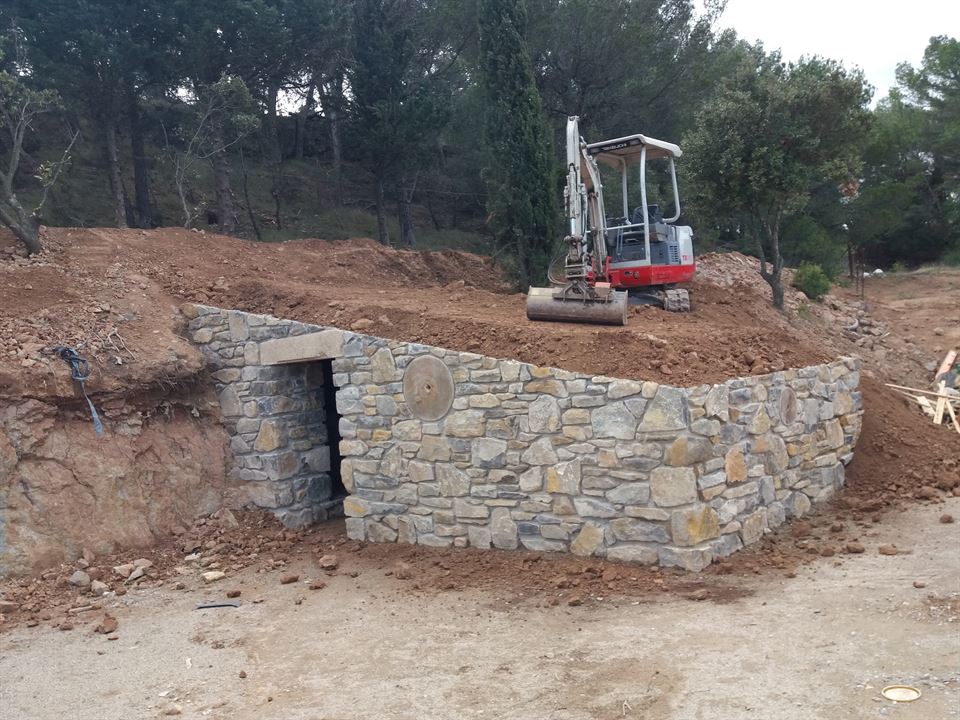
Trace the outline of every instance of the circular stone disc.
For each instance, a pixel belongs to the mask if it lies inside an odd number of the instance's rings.
[[[881,693],[886,699],[898,702],[911,702],[916,700],[921,696],[921,692],[915,687],[904,685],[893,685],[883,688]]]
[[[405,369],[403,379],[403,392],[405,400],[412,414],[421,420],[434,421],[444,417],[449,411],[452,405],[454,394],[454,382],[449,369],[439,358],[429,355],[416,357]]]
[[[787,387],[783,391],[780,400],[780,413],[783,424],[790,425],[795,422],[797,417],[798,407],[796,395],[792,388]]]

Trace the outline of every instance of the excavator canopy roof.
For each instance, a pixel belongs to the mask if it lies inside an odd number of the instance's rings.
[[[641,134],[636,134],[619,138],[593,143],[587,145],[587,152],[599,162],[619,168],[624,161],[627,166],[639,163],[643,146],[647,147],[647,159],[667,158],[671,157],[678,158],[683,153],[677,145],[645,136]]]

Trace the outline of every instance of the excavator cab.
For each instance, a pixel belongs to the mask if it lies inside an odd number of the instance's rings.
[[[683,154],[678,146],[641,135],[633,135],[587,145],[587,151],[598,163],[620,170],[623,218],[609,219],[606,229],[609,259],[609,279],[612,286],[626,290],[642,301],[652,297],[666,305],[657,293],[663,293],[669,286],[692,279],[695,271],[692,241],[692,231],[689,227],[675,225],[680,215],[680,204],[674,160]],[[668,161],[673,197],[673,214],[666,219],[659,204],[647,204],[646,174],[648,161]],[[636,167],[640,188],[641,204],[630,213],[628,201],[629,176]]]

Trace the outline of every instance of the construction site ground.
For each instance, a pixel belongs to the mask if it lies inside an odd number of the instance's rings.
[[[915,506],[859,533],[866,553],[819,558],[797,572],[717,573],[695,578],[618,567],[607,584],[596,573],[552,559],[500,554],[485,573],[465,574],[456,568],[463,558],[475,570],[480,552],[338,545],[329,537],[297,543],[302,552],[274,554],[275,570],[244,569],[210,585],[189,577],[178,591],[171,584],[139,589],[102,604],[119,625],[111,635],[94,633],[104,609],[73,616],[73,630],[61,631],[47,623],[0,634],[0,701],[5,717],[44,720],[91,716],[109,720],[170,716],[268,720],[423,718],[548,718],[590,720],[681,718],[858,719],[889,717],[922,720],[956,717],[960,703],[959,660],[960,525],[939,523],[942,512],[960,513],[960,498],[939,507]],[[894,705],[879,696],[883,686],[906,683],[924,693],[916,703]],[[198,610],[197,603],[225,600],[229,590],[238,590],[240,606]],[[323,571],[318,558],[333,551],[340,562],[335,570]],[[879,542],[895,544],[902,552],[892,557],[876,552]],[[513,577],[538,572],[542,585],[515,583]]]
[[[59,565],[35,576],[0,581],[0,708],[12,707],[15,718],[82,716],[95,707],[99,717],[348,718],[381,717],[653,718],[662,717],[953,717],[960,706],[960,563],[957,524],[946,521],[960,511],[960,434],[931,424],[914,406],[882,385],[885,381],[926,388],[943,353],[958,344],[960,272],[943,270],[867,279],[864,303],[853,289],[838,288],[819,305],[789,290],[787,314],[773,310],[753,260],[737,254],[704,256],[691,291],[694,312],[676,316],[651,307],[633,308],[627,329],[527,322],[523,295],[508,291],[490,261],[458,252],[411,253],[385,248],[367,240],[266,245],[185,230],[47,229],[48,254],[26,260],[0,237],[0,401],[26,396],[64,403],[74,394],[64,363],[43,353],[51,344],[77,345],[93,362],[90,390],[106,408],[145,389],[174,388],[200,371],[199,355],[178,333],[177,304],[201,302],[580,371],[689,385],[815,363],[845,353],[863,358],[864,425],[845,489],[834,502],[698,576],[582,559],[525,553],[449,551],[347,542],[337,522],[309,531],[286,531],[255,513],[204,519],[145,545],[83,561],[102,572],[112,592],[93,599],[66,583],[77,566]],[[917,703],[897,705],[879,699],[879,688],[896,681],[916,685],[925,693]],[[226,578],[206,585],[183,558],[194,551],[226,571]],[[126,586],[110,568],[141,557],[151,562],[142,581]],[[197,602],[224,599],[237,589],[242,607],[195,611]],[[337,556],[337,569],[323,570],[320,558]]]

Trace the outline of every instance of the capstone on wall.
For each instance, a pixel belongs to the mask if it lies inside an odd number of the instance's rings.
[[[194,340],[208,347],[210,360],[241,372],[219,375],[221,403],[245,418],[250,396],[259,390],[252,383],[273,366],[261,365],[263,344],[284,336],[303,338],[273,342],[268,352],[277,363],[331,357],[339,416],[341,475],[349,495],[343,503],[349,537],[377,542],[567,552],[697,570],[761,538],[765,531],[802,514],[840,488],[860,430],[859,361],[846,358],[827,364],[688,388],[584,374],[200,306],[188,306]],[[252,424],[245,434],[228,423],[228,430],[242,437],[235,449],[241,459],[258,457]],[[289,483],[275,474],[249,478],[256,483]],[[310,493],[295,493],[300,511],[310,508]],[[442,394],[445,372],[452,390],[445,413]],[[234,383],[239,407],[223,389]],[[266,492],[283,518],[295,520]],[[296,427],[296,416],[289,416],[288,432]]]

